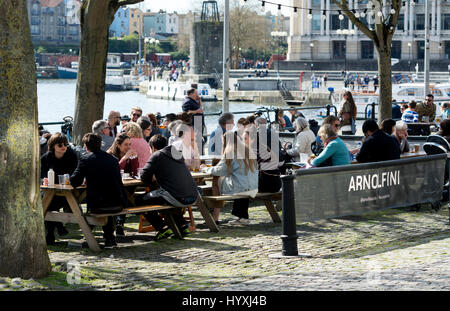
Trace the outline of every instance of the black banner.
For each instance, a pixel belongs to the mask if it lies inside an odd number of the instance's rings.
[[[301,222],[350,215],[356,215],[383,209],[408,206],[421,203],[430,203],[441,199],[444,182],[444,173],[447,154],[434,155],[373,163],[297,170],[294,182],[296,218],[297,222]]]

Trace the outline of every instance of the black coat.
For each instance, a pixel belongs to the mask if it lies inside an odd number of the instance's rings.
[[[70,180],[72,186],[77,187],[83,183],[83,179],[86,178],[87,190],[87,206],[91,211],[100,212],[117,212],[127,207],[127,198],[121,177],[119,163],[115,157],[101,150],[95,152],[89,153],[81,156],[77,167]]]
[[[181,153],[176,148],[172,148],[172,146],[168,146],[152,154],[149,160],[144,167],[141,176],[141,180],[147,184],[152,184],[152,177],[155,176],[156,180],[162,189],[163,189],[170,193],[175,199],[188,198],[197,198],[197,186],[190,172],[185,163]],[[172,157],[175,153],[176,158]]]
[[[394,138],[381,130],[377,130],[373,135],[369,136],[362,145],[360,151],[356,156],[356,160],[361,163],[374,162],[392,160],[400,159],[400,149],[398,141]]]
[[[57,159],[54,152],[50,151],[46,152],[41,158],[41,178],[46,178],[48,173],[49,169],[53,169],[55,173],[55,183],[57,184],[59,183],[58,176],[59,175],[69,174],[70,175],[74,172],[78,164],[78,156],[76,152],[68,146],[67,150],[61,159]]]

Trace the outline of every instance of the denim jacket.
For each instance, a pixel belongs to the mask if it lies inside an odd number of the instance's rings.
[[[232,170],[230,176],[228,176],[228,168],[225,162],[225,159],[221,159],[219,163],[213,167],[207,168],[206,172],[211,174],[214,176],[222,176],[224,177],[223,181],[221,185],[221,194],[233,194],[255,190],[257,191],[258,187],[258,174],[257,163],[254,168],[254,173],[249,168],[248,175],[245,174],[245,165],[242,160],[233,159],[232,164]]]

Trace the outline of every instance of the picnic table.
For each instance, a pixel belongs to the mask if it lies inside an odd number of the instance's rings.
[[[158,205],[142,207],[130,207],[117,214],[94,214],[84,213],[80,205],[86,196],[86,186],[82,185],[75,188],[70,185],[62,185],[56,184],[53,186],[45,186],[41,185],[40,187],[44,194],[42,200],[44,220],[68,223],[77,223],[82,231],[91,250],[98,252],[101,250],[89,225],[100,226],[106,225],[107,220],[107,216],[142,213],[148,211],[160,211],[166,214],[169,226],[174,227],[174,223],[170,213],[165,213],[176,207],[168,205]],[[214,232],[218,231],[217,225],[205,205],[200,193],[198,193],[198,199],[196,204],[205,221],[208,228]],[[122,180],[128,198],[133,205],[135,205],[133,195],[136,188],[145,185],[140,179],[128,178]],[[48,209],[52,201],[57,196],[61,196],[66,198],[71,211],[70,213],[55,211],[48,212]],[[192,177],[197,181],[213,176],[203,172],[192,172]],[[175,234],[181,237],[181,233],[177,230],[175,225]]]
[[[438,124],[434,122],[408,122],[410,123],[406,123],[408,128],[408,134],[411,135],[427,136],[431,134],[431,130],[430,128],[431,126],[435,126]]]

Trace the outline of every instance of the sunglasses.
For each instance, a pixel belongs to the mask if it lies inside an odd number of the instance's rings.
[[[69,145],[64,143],[60,143],[56,145],[60,148],[62,148],[63,146],[66,147]]]
[[[134,116],[140,117],[142,115],[140,114],[131,114]]]

